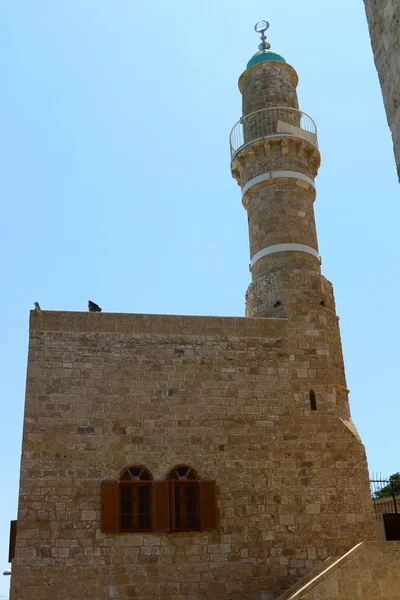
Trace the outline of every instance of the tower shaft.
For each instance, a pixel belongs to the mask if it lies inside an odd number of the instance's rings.
[[[246,317],[263,317],[287,318],[290,322],[292,348],[290,357],[293,391],[301,406],[309,408],[308,399],[311,393],[316,394],[318,407],[328,411],[333,410],[345,418],[349,418],[348,400],[341,344],[332,286],[321,273],[321,266],[313,205],[316,197],[315,180],[320,164],[320,157],[316,126],[312,119],[300,110],[296,90],[298,78],[294,69],[284,61],[271,59],[251,64],[238,80],[243,99],[242,117],[231,133],[232,174],[242,188],[242,202],[248,216],[251,282],[246,295]]]

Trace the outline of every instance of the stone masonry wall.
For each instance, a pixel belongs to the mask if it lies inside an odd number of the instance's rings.
[[[296,90],[298,82],[298,77],[296,71],[288,63],[276,63],[272,61],[258,64],[246,70],[239,79],[239,88],[243,97],[243,114],[246,115],[263,108],[267,108],[271,107],[275,108],[280,106],[298,109],[298,100]]]
[[[400,600],[399,574],[400,570],[400,542],[370,542],[359,545],[337,562],[329,566],[313,580],[292,594],[289,593],[279,600],[345,600],[351,599],[374,600]]]
[[[371,38],[371,42],[384,100],[388,123],[392,133],[397,169],[400,180],[400,0],[364,0]]]
[[[184,317],[112,314],[33,312],[31,318],[16,554],[12,564],[11,600],[86,600],[163,598],[272,600],[328,556],[339,556],[360,541],[374,536],[364,449],[352,424],[336,406],[335,388],[322,381],[317,389],[318,411],[310,411],[309,398],[299,381],[291,381],[288,320],[282,319]],[[115,480],[123,466],[140,463],[148,467],[156,480],[163,480],[170,469],[179,462],[193,466],[203,478],[216,480],[219,515],[218,531],[205,533],[103,534],[100,529],[100,481]]]

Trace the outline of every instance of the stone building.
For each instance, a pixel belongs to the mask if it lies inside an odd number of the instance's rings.
[[[381,86],[389,126],[392,133],[397,170],[400,180],[400,0],[364,0],[367,18],[370,31],[372,48]]]
[[[271,52],[263,34],[261,46],[238,81],[243,98],[243,115],[231,134],[232,173],[239,184],[249,223],[251,283],[246,296],[246,317],[235,318],[41,311],[31,313],[25,412],[15,555],[12,561],[11,600],[185,599],[274,600],[325,560],[338,558],[361,542],[375,539],[365,451],[350,415],[338,322],[331,283],[322,275],[313,208],[320,157],[315,123],[298,108],[296,71],[279,55]]]

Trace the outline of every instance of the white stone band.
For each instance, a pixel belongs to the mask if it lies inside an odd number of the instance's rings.
[[[280,252],[294,251],[299,252],[303,252],[311,254],[321,262],[321,258],[318,252],[314,249],[308,246],[302,244],[290,243],[286,243],[284,244],[279,244],[267,247],[261,250],[255,254],[251,260],[250,267],[253,267],[256,262],[262,258],[268,255]]]
[[[298,180],[298,182],[304,182],[310,185],[315,189],[315,182],[309,177],[304,174],[299,172],[289,171],[274,171],[262,174],[248,181],[242,189],[242,198],[247,193],[249,189],[260,183],[264,182],[270,179],[279,178],[293,178]]]

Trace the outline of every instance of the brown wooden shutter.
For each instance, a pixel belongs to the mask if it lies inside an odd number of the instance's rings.
[[[174,481],[170,481],[169,484],[169,497],[170,505],[169,503],[170,511],[170,524],[172,531],[176,530],[176,513],[175,498],[175,494],[176,482]]]
[[[119,512],[120,514],[119,505],[120,505],[119,498],[119,485],[117,480],[113,482],[102,482],[101,487],[101,500],[102,504],[101,519],[101,531],[105,533],[119,533]]]
[[[217,529],[217,523],[218,511],[217,506],[216,483],[215,481],[202,481],[200,484],[200,506],[201,526],[201,530],[213,530]]]
[[[14,557],[15,553],[16,540],[17,528],[17,520],[12,520],[10,523],[10,528],[9,549],[9,553],[8,562],[12,563],[11,562]]]
[[[152,483],[153,507],[153,530],[163,532],[170,530],[169,517],[169,481],[157,481]]]

